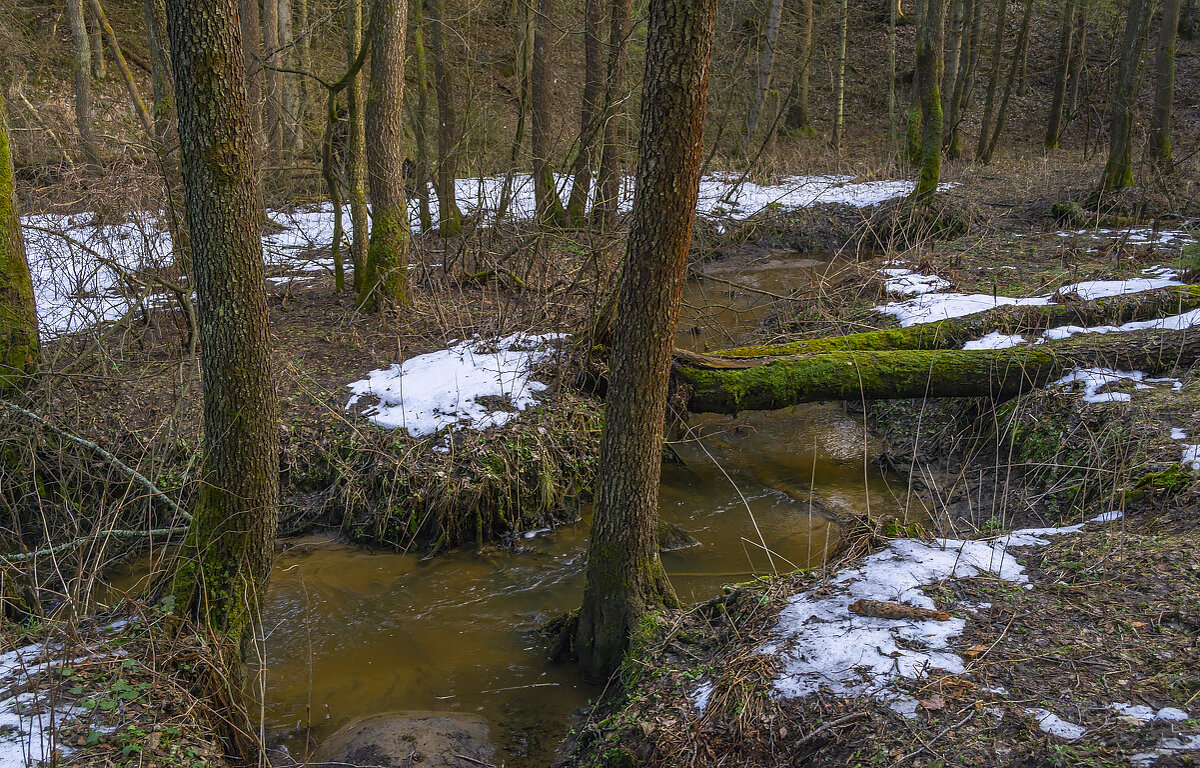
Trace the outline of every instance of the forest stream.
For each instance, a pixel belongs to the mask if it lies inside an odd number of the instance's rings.
[[[471,714],[489,723],[498,765],[547,766],[566,728],[569,712],[596,699],[601,689],[581,684],[575,667],[546,661],[546,641],[532,634],[541,622],[577,606],[582,592],[583,560],[590,509],[579,522],[555,529],[525,532],[513,548],[489,547],[428,558],[415,554],[366,551],[325,535],[290,540],[276,562],[265,611],[266,723],[269,742],[286,747],[296,760],[352,721],[375,714],[414,711]],[[692,416],[687,431],[671,442],[678,460],[663,465],[661,516],[700,542],[662,555],[672,582],[684,601],[703,600],[718,594],[722,585],[820,564],[837,535],[836,519],[847,512],[898,513],[904,486],[878,472],[860,415],[846,414],[839,403],[826,403],[767,413]],[[709,266],[711,278],[688,280],[677,345],[699,350],[725,347],[748,340],[777,298],[732,286],[721,279],[777,294],[799,293],[831,263],[791,254],[773,254],[734,271]]]

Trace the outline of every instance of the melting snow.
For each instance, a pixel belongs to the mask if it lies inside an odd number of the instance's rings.
[[[1188,436],[1186,432],[1180,428],[1172,427],[1170,434],[1170,439],[1177,440],[1186,439]]]
[[[1189,714],[1181,709],[1170,707],[1166,707],[1156,710],[1151,707],[1143,705],[1131,705],[1127,703],[1114,703],[1109,705],[1111,709],[1122,715],[1144,721],[1161,720],[1171,722],[1182,722],[1189,719]]]
[[[706,680],[698,685],[691,693],[691,697],[694,708],[702,712],[706,711],[712,694],[714,690],[714,686],[712,682]]]
[[[425,436],[446,428],[484,429],[504,425],[518,412],[538,402],[534,394],[546,389],[546,385],[530,378],[532,366],[555,354],[549,343],[565,337],[561,334],[530,335],[518,333],[498,340],[469,339],[446,349],[414,357],[400,364],[370,372],[367,378],[349,385],[353,395],[345,407],[350,408],[366,395],[379,401],[364,412],[372,422],[385,428],[404,428],[412,436]],[[503,410],[494,408],[485,398],[497,398],[506,406]]]
[[[879,270],[886,278],[884,287],[886,292],[903,295],[918,295],[943,290],[950,287],[950,282],[936,275],[924,275],[903,267],[892,267]]]
[[[1049,734],[1068,740],[1078,739],[1086,733],[1086,729],[1081,726],[1062,719],[1045,709],[1024,709],[1025,713],[1034,716],[1040,729]]]
[[[1023,343],[1024,339],[1022,335],[1012,335],[1004,334],[999,331],[995,331],[979,339],[967,342],[963,347],[964,350],[973,350],[1000,349],[1009,348]]]
[[[1127,402],[1132,398],[1126,392],[1115,392],[1099,393],[1100,388],[1119,381],[1133,381],[1136,389],[1150,389],[1148,383],[1171,383],[1175,390],[1182,389],[1182,383],[1177,379],[1166,377],[1148,378],[1144,372],[1138,371],[1128,372],[1105,368],[1076,368],[1070,373],[1048,386],[1057,386],[1077,383],[1083,385],[1083,400],[1088,403]]]
[[[1160,740],[1154,751],[1135,754],[1130,757],[1131,763],[1144,768],[1151,765],[1160,758],[1178,752],[1200,750],[1200,735],[1179,737]]]
[[[1000,306],[1044,306],[1052,303],[1054,296],[1074,292],[1086,299],[1090,299],[1134,293],[1166,287],[1182,285],[1177,279],[1178,273],[1165,267],[1153,267],[1142,271],[1151,277],[1114,281],[1088,281],[1065,286],[1053,295],[1022,298],[980,294],[942,293],[927,292],[910,299],[875,307],[875,311],[895,316],[902,327],[923,323],[937,322],[993,309]],[[1146,321],[1152,324],[1160,321]],[[1176,316],[1183,319],[1187,315]]]
[[[1200,324],[1200,310],[1193,310],[1182,314],[1150,320],[1129,322],[1118,326],[1098,326],[1094,327],[1064,326],[1046,330],[1042,335],[1047,339],[1054,340],[1066,338],[1073,335],[1084,333],[1109,333],[1130,332],[1146,330],[1169,330],[1174,331],[1186,329]]]
[[[1182,455],[1181,462],[1193,470],[1200,470],[1200,445],[1183,444],[1182,447]]]
[[[896,677],[918,678],[934,667],[953,673],[965,672],[964,660],[949,649],[949,641],[963,632],[965,620],[954,617],[947,621],[925,620],[895,621],[849,613],[850,604],[860,599],[901,603],[927,609],[936,607],[921,587],[944,579],[991,575],[1019,584],[1029,581],[1022,567],[1008,551],[1011,547],[1045,544],[1047,536],[1077,532],[1082,526],[1019,530],[995,541],[941,540],[929,543],[914,539],[896,539],[888,547],[867,557],[858,567],[843,571],[819,588],[793,596],[780,615],[771,639],[760,652],[780,655],[782,669],[774,687],[784,697],[801,697],[815,692],[822,686],[839,696],[873,696],[887,701],[898,712],[912,714],[916,703],[890,685]]]

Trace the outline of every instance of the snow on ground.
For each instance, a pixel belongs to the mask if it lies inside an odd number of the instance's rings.
[[[1185,464],[1193,470],[1200,470],[1200,445],[1183,444],[1182,447],[1181,463]]]
[[[967,342],[962,348],[965,350],[1003,349],[1019,345],[1024,342],[1023,336],[1018,334],[1014,335],[1004,334],[998,331],[995,331],[980,338],[980,339]]]
[[[1091,237],[1105,239],[1118,239],[1130,244],[1141,245],[1161,245],[1182,244],[1195,241],[1195,237],[1187,232],[1179,230],[1162,230],[1158,231],[1148,228],[1137,228],[1121,229],[1104,228],[1096,230],[1086,230],[1063,231],[1056,233],[1060,238],[1082,237]]]
[[[1000,306],[1043,306],[1052,304],[1057,296],[1076,294],[1086,300],[1136,293],[1184,284],[1177,280],[1178,272],[1159,266],[1142,270],[1147,277],[1105,281],[1087,281],[1065,286],[1051,295],[1020,298],[993,295],[926,292],[907,300],[874,307],[875,311],[896,317],[902,328],[916,324],[937,322],[993,309]],[[936,276],[918,276],[910,279],[920,278],[942,280]]]
[[[140,303],[139,288],[123,286],[120,272],[160,268],[171,264],[172,242],[161,213],[142,213],[115,224],[97,222],[91,214],[25,216],[22,220],[42,334],[46,339],[119,320]],[[796,208],[821,203],[840,203],[864,208],[910,193],[913,183],[906,181],[855,182],[853,176],[786,176],[775,185],[739,184],[737,176],[718,174],[702,178],[697,210],[701,215],[741,220],[769,207]],[[334,218],[331,204],[325,203],[286,211],[269,211],[267,216],[282,229],[262,236],[265,264],[291,272],[333,271],[332,259],[312,256],[312,251],[327,249],[333,242]],[[465,214],[477,216],[485,223],[493,223],[507,184],[504,176],[459,179],[456,183],[456,199]],[[531,219],[535,209],[531,176],[517,173],[509,181],[508,215],[517,220]],[[624,180],[620,208],[628,211],[632,201],[632,178]],[[414,231],[420,231],[418,204],[414,199],[410,203],[410,218]],[[352,225],[348,207],[342,213],[343,231],[348,233]],[[565,195],[570,178],[560,174],[555,180]],[[438,215],[437,195],[431,195],[431,212],[435,222]],[[42,230],[66,234],[71,241]]]
[[[1182,752],[1200,751],[1200,734],[1160,740],[1154,751],[1135,754],[1129,758],[1133,764],[1142,768],[1153,765],[1159,758]]]
[[[1185,431],[1176,427],[1172,427],[1170,434],[1170,439],[1177,440],[1186,439],[1188,435]]]
[[[789,698],[806,696],[823,687],[839,696],[872,696],[886,701],[901,714],[914,714],[917,703],[892,685],[896,677],[919,678],[932,666],[957,674],[965,672],[964,660],[949,648],[949,641],[963,632],[965,620],[954,616],[948,620],[895,620],[855,615],[848,608],[859,599],[896,603],[927,609],[936,607],[921,587],[946,579],[989,575],[1022,584],[1029,582],[1022,566],[1009,552],[1010,547],[1047,544],[1046,537],[1080,531],[1082,524],[1067,527],[1019,530],[993,541],[896,539],[886,548],[867,557],[858,567],[843,571],[818,588],[793,596],[781,613],[771,638],[759,652],[780,657],[781,671],[774,684],[777,694]]]
[[[1100,388],[1121,381],[1134,381],[1134,388],[1143,390],[1152,388],[1148,384],[1157,383],[1170,383],[1175,391],[1182,388],[1182,383],[1177,379],[1168,377],[1148,378],[1143,371],[1123,371],[1106,368],[1076,368],[1070,373],[1049,385],[1050,387],[1077,384],[1082,385],[1082,397],[1086,403],[1127,402],[1132,398],[1126,392],[1113,392],[1099,393]]]
[[[50,764],[54,750],[58,750],[65,756],[74,750],[56,741],[54,733],[67,722],[76,719],[87,711],[73,707],[52,706],[32,683],[39,674],[77,660],[53,656],[59,650],[54,646],[37,643],[19,648],[0,654],[0,768],[24,768],[44,762]]]
[[[714,690],[714,684],[710,681],[706,680],[698,685],[691,693],[691,698],[694,708],[698,710],[702,713],[706,711],[712,694]]]
[[[905,267],[890,267],[879,270],[885,277],[885,292],[902,295],[918,295],[943,290],[950,287],[950,283],[938,275],[924,275],[913,271]]]
[[[1171,722],[1183,722],[1189,719],[1189,714],[1181,709],[1171,707],[1167,707],[1156,710],[1146,705],[1133,705],[1126,703],[1114,703],[1109,705],[1109,708],[1124,716],[1141,721],[1161,720]]]
[[[1049,734],[1068,740],[1074,740],[1080,738],[1086,733],[1086,729],[1079,725],[1065,720],[1045,709],[1037,708],[1025,708],[1025,713],[1033,716],[1041,730]]]
[[[363,412],[373,423],[386,428],[403,428],[412,436],[427,436],[445,428],[482,429],[504,425],[517,413],[537,403],[535,394],[546,389],[546,385],[531,378],[532,366],[554,355],[553,342],[563,338],[562,334],[531,335],[518,333],[497,340],[469,339],[445,349],[417,356],[389,368],[371,371],[366,378],[348,385],[353,394],[345,408],[350,409],[366,396],[377,400]]]
[[[1043,306],[1052,303],[1048,297],[1015,298],[985,294],[939,293],[928,293],[903,301],[875,307],[875,311],[895,316],[902,327],[925,323],[931,323],[963,316],[993,309],[1000,306]]]
[[[1111,325],[1090,327],[1072,326],[1063,326],[1046,330],[1043,334],[1044,339],[1057,340],[1079,334],[1092,333],[1104,334],[1150,330],[1167,330],[1174,331],[1186,329],[1200,324],[1200,310],[1193,310],[1184,313],[1167,317],[1143,321],[1135,321],[1116,326]]]

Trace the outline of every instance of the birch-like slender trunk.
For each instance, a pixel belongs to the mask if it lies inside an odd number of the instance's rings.
[[[768,91],[771,87],[776,47],[783,7],[783,0],[769,0],[758,61],[755,94],[750,106],[747,121],[747,142],[754,136]]]
[[[1154,108],[1150,131],[1150,152],[1153,163],[1161,172],[1169,172],[1174,166],[1171,143],[1171,128],[1175,87],[1175,64],[1176,44],[1180,14],[1180,0],[1165,0],[1159,33],[1155,65],[1155,93]]]

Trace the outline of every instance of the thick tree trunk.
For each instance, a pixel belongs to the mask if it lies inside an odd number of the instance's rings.
[[[1062,10],[1063,15],[1060,34],[1060,48],[1056,68],[1052,99],[1044,145],[1046,150],[1056,150],[1062,130],[1062,122],[1071,62],[1073,56],[1074,28],[1078,0],[1068,0]]]
[[[1035,7],[1034,0],[1026,0],[1018,35],[1017,43],[1004,89],[1003,96],[995,117],[995,124],[988,142],[985,153],[980,159],[983,163],[990,162],[1003,129],[1011,97],[1016,87],[1016,81],[1020,65],[1024,58],[1027,51],[1032,18]]]
[[[585,61],[584,84],[582,93],[580,130],[577,142],[577,152],[572,169],[572,185],[567,207],[567,216],[572,225],[581,226],[585,223],[587,202],[591,196],[592,175],[595,140],[600,128],[599,115],[603,82],[600,29],[602,21],[601,0],[584,0],[585,6],[584,21],[584,39]]]
[[[1076,367],[1099,366],[1157,374],[1188,366],[1200,357],[1200,333],[1193,329],[1181,331],[1153,331],[1076,336],[1063,341],[995,350],[906,350],[830,352],[790,357],[740,360],[677,352],[674,376],[677,385],[686,387],[688,408],[692,412],[736,413],[743,410],[773,410],[805,402],[940,397],[990,397],[1002,400],[1041,386]]]
[[[262,153],[266,145],[264,129],[263,48],[262,31],[259,0],[238,0],[242,47],[243,49],[247,96],[251,116],[256,166],[260,163]]]
[[[698,192],[711,45],[714,31],[716,0],[651,0],[649,10],[637,188],[619,296],[619,311],[615,324],[606,424],[601,446],[597,500],[588,549],[586,582],[576,644],[585,678],[604,681],[618,666],[637,627],[651,608],[677,602],[659,558],[657,542],[657,507],[669,367]]]
[[[750,106],[747,121],[747,142],[751,140],[755,133],[772,79],[776,45],[783,9],[783,0],[770,0],[767,11],[758,62],[756,88],[755,94]]]
[[[403,106],[407,9],[405,0],[373,0],[371,67],[366,106],[367,167],[372,211],[372,225],[364,277],[359,284],[359,306],[377,310],[407,303],[406,287],[409,229],[403,169],[406,158],[403,125]]]
[[[267,146],[272,157],[276,156],[282,147],[285,120],[284,111],[283,76],[277,70],[281,66],[279,52],[280,45],[279,34],[279,0],[263,0],[261,18],[263,33],[264,65],[266,94],[266,112],[267,116],[266,131]]]
[[[438,164],[436,178],[436,189],[439,205],[439,232],[444,237],[452,237],[461,233],[461,213],[456,201],[455,190],[457,159],[457,118],[454,100],[453,68],[447,58],[448,54],[443,27],[445,21],[441,0],[425,0],[429,23],[429,39],[433,63],[435,88],[437,99],[438,125],[437,139],[438,151]]]
[[[957,349],[969,341],[994,331],[1009,334],[1040,334],[1047,329],[1072,325],[1086,327],[1102,325],[1117,325],[1200,309],[1200,285],[1189,285],[1082,302],[1075,301],[1037,306],[1006,306],[953,319],[904,327],[765,345],[755,345],[710,352],[705,357],[732,359],[767,358],[852,350],[873,350]]]
[[[594,223],[601,232],[610,232],[615,229],[621,188],[621,149],[619,145],[619,129],[624,113],[622,100],[624,84],[624,75],[630,35],[629,22],[633,0],[612,0],[610,7],[610,20],[601,148],[597,182],[597,196],[594,206]]]
[[[5,103],[8,81],[0,66],[0,395],[22,383],[26,376],[35,372],[39,359],[38,325],[31,276],[23,241],[15,185],[14,170],[9,141]]]
[[[365,120],[365,107],[362,72],[357,72],[351,78],[346,89],[347,111],[347,137],[345,149],[345,171],[351,215],[352,236],[351,241],[351,260],[353,267],[353,286],[356,292],[360,290],[365,273],[369,240],[369,224],[367,200],[367,182]],[[358,57],[363,45],[363,0],[348,0],[346,14],[346,62],[348,71]]]
[[[176,266],[185,273],[191,269],[189,232],[184,219],[182,176],[178,153],[173,149],[178,143],[171,59],[168,44],[164,0],[142,0],[147,29],[147,42],[150,56],[155,149],[163,178],[166,194],[167,225],[171,235]]]
[[[67,0],[68,21],[74,46],[73,70],[74,80],[74,101],[76,124],[81,146],[88,160],[93,163],[100,163],[100,155],[94,132],[92,109],[91,68],[91,40],[88,33],[84,4],[85,0]]]
[[[554,0],[538,0],[538,10],[535,26],[531,81],[531,144],[532,170],[535,198],[535,220],[539,226],[560,227],[566,224],[566,216],[558,196],[550,157],[551,129],[550,124],[553,75],[550,41],[554,20]]]
[[[1153,116],[1150,132],[1150,153],[1155,166],[1162,172],[1170,172],[1174,166],[1171,144],[1171,129],[1175,84],[1175,54],[1180,14],[1180,0],[1166,0],[1162,16],[1155,62],[1155,95]]]
[[[256,636],[274,552],[279,494],[279,415],[272,372],[268,313],[259,225],[262,206],[253,165],[253,146],[243,53],[239,45],[237,0],[167,0],[168,26],[175,79],[187,217],[191,237],[201,348],[200,365],[203,390],[204,474],[190,527],[169,581],[179,615],[190,616],[232,647],[244,650]],[[242,689],[224,682],[238,698]]]
[[[848,0],[841,0],[839,12],[840,17],[838,47],[837,65],[835,81],[835,112],[832,145],[835,152],[840,152],[844,127],[845,79],[845,74],[849,17]]]
[[[991,126],[1003,57],[1003,49],[1006,32],[1006,23],[1008,0],[997,0],[996,5],[997,10],[991,55],[989,76],[976,153],[976,158],[984,162],[984,158],[988,156],[988,145],[991,133]]]
[[[417,189],[420,229],[423,234],[431,231],[433,227],[429,193],[430,163],[429,140],[427,131],[429,112],[428,74],[424,43],[424,14],[421,2],[414,2],[413,7],[412,44],[413,48],[412,55],[415,83],[417,91],[417,105],[412,117],[414,138],[417,155],[415,163],[415,178],[413,182]]]
[[[799,0],[799,35],[796,59],[796,78],[794,87],[795,99],[788,109],[785,123],[788,129],[801,136],[812,137],[817,134],[811,122],[809,91],[809,76],[812,54],[814,18],[813,0]]]
[[[921,160],[918,180],[912,197],[917,200],[929,200],[935,195],[940,181],[941,157],[944,118],[942,110],[941,88],[946,0],[925,0],[925,12],[922,16],[918,28],[917,73],[919,84],[921,111]]]
[[[1121,46],[1121,54],[1112,101],[1110,119],[1110,144],[1109,155],[1101,179],[1100,188],[1102,193],[1134,185],[1133,158],[1134,121],[1137,104],[1137,95],[1140,79],[1142,55],[1151,13],[1152,0],[1131,0]]]

